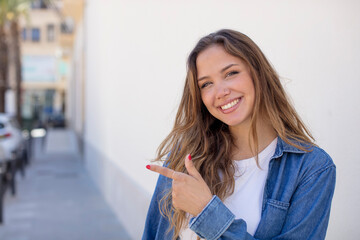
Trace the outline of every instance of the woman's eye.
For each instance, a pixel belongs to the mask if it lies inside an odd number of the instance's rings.
[[[232,71],[228,73],[227,72],[226,77],[231,77],[229,76],[235,75],[239,73],[238,71]]]
[[[199,87],[202,89],[210,85],[212,83],[208,82],[206,82]]]

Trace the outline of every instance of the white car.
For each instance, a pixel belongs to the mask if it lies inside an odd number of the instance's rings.
[[[15,117],[4,113],[0,113],[0,161],[8,161],[14,159],[15,156],[23,151],[25,146],[24,143],[24,139],[20,128]]]

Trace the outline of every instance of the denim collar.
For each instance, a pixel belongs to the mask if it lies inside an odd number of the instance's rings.
[[[306,153],[306,151],[299,149],[287,143],[282,139],[279,136],[278,138],[277,145],[275,151],[275,152],[272,158],[278,158],[282,156],[284,152],[297,153]],[[297,143],[298,144],[302,146],[305,144]],[[303,146],[306,147],[310,147],[307,145]]]

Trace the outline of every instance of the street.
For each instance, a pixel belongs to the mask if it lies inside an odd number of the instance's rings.
[[[17,173],[17,193],[15,197],[11,196],[10,191],[6,191],[4,203],[4,222],[0,227],[0,240],[7,240],[106,240],[125,240],[130,239],[118,220],[85,170],[84,163],[79,153],[75,136],[70,130],[50,129],[44,141],[40,138],[33,140],[33,153],[30,165],[26,168],[25,177]]]

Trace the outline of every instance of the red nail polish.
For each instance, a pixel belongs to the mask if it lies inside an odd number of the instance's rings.
[[[150,165],[146,165],[146,168],[149,169],[151,168]]]
[[[190,154],[188,156],[189,161],[190,160],[192,160],[192,158]]]

